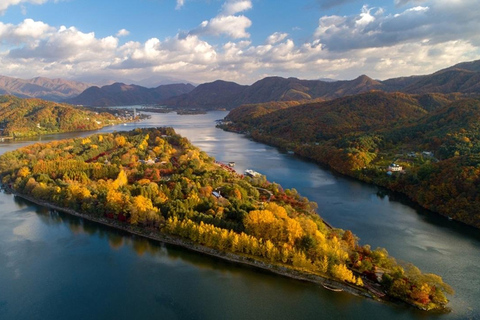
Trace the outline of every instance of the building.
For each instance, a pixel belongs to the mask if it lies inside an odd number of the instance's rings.
[[[403,171],[403,167],[397,164],[393,163],[391,164],[390,164],[387,170],[393,172],[399,172]]]
[[[252,177],[257,177],[261,176],[261,174],[253,170],[249,169],[248,169],[246,170],[245,171],[245,175]]]

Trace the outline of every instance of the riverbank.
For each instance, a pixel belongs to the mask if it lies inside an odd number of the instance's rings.
[[[11,192],[14,196],[19,197],[35,204],[49,209],[58,211],[97,223],[138,236],[176,246],[211,256],[216,258],[270,272],[281,276],[303,281],[309,282],[326,287],[335,289],[335,291],[344,291],[351,294],[383,302],[390,302],[400,303],[418,308],[418,306],[405,303],[381,294],[369,284],[364,287],[357,287],[344,282],[339,282],[334,279],[327,278],[287,267],[264,262],[251,256],[234,254],[230,252],[221,251],[195,243],[189,240],[175,236],[126,224],[126,223],[102,217],[95,217],[78,212],[72,209],[63,207],[19,193],[14,190],[7,188],[6,191]]]
[[[31,134],[12,136],[0,136],[0,142],[13,141],[21,141],[30,139],[36,137],[48,136],[51,135],[69,133],[92,132],[92,134],[97,133],[102,129],[108,127],[129,123],[138,122],[142,119],[135,119],[133,120],[129,119],[124,119],[109,123],[102,126],[96,128],[84,130],[76,130],[70,131],[66,130],[62,130],[47,132],[38,133],[33,131]]]
[[[372,185],[384,188],[403,196],[416,205],[438,215],[478,229],[480,228],[480,212],[474,200],[469,201],[465,198],[457,198],[471,193],[472,188],[468,189],[461,187],[451,186],[456,196],[448,189],[445,190],[445,179],[441,179],[442,175],[457,176],[461,174],[466,175],[470,174],[469,168],[465,173],[442,171],[444,167],[440,165],[428,174],[437,175],[436,181],[418,179],[419,173],[410,174],[406,171],[387,174],[387,169],[380,170],[376,167],[363,167],[363,169],[349,170],[346,160],[340,163],[331,160],[331,153],[340,154],[342,150],[318,149],[322,147],[316,145],[300,144],[296,147],[282,140],[257,132],[242,131],[236,130],[234,126],[221,124],[216,126],[226,131],[246,135],[254,141],[262,143],[285,150],[293,150],[295,154],[303,159],[314,163],[341,175]],[[435,197],[436,193],[443,193],[444,197]],[[451,165],[446,163],[445,167]],[[436,173],[432,174],[436,169]]]

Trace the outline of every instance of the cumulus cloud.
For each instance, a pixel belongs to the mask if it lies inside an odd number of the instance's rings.
[[[270,35],[267,39],[267,44],[274,44],[279,42],[285,39],[288,35],[287,33],[283,33],[275,32],[274,34]]]
[[[232,15],[248,10],[252,8],[252,4],[250,0],[230,0],[226,2],[225,2],[222,8],[222,15]]]
[[[204,21],[200,26],[200,27],[192,31],[191,34],[206,35],[213,35],[215,36],[226,35],[235,39],[242,38],[247,38],[251,35],[245,30],[250,27],[252,23],[248,18],[242,15],[240,16],[231,16],[219,16],[212,19],[208,21]]]
[[[121,45],[118,38],[127,32],[120,30],[115,36],[99,37],[94,32],[85,32],[73,27],[53,27],[43,22],[26,19],[17,25],[0,22],[0,68],[3,74],[24,77],[42,76],[89,79],[100,78],[114,79],[119,78],[142,79],[160,74],[201,83],[221,79],[243,83],[250,83],[264,76],[275,75],[289,77],[351,79],[363,74],[382,79],[393,77],[429,73],[462,61],[480,59],[480,20],[480,8],[474,5],[477,0],[450,1],[446,0],[436,0],[421,6],[404,7],[393,14],[381,9],[364,6],[355,14],[344,16],[332,15],[320,17],[317,30],[312,30],[311,42],[297,43],[286,33],[276,32],[255,44],[248,36],[247,30],[251,23],[242,13],[249,8],[249,1],[230,1],[225,3],[217,16],[203,23],[192,32],[184,32],[164,39],[152,38],[144,42],[130,41]],[[223,42],[221,38],[216,44],[205,40],[204,35],[225,35],[231,38]]]
[[[36,40],[18,48],[12,49],[7,56],[8,58],[25,59],[32,59],[47,62],[57,62],[76,63],[84,61],[100,59],[101,60],[106,58],[106,56],[111,56],[111,52],[118,46],[118,40],[112,36],[100,39],[96,39],[94,33],[83,33],[73,27],[67,28],[63,26],[54,32],[41,34]]]
[[[0,23],[0,42],[4,45],[0,53],[0,68],[3,74],[22,75],[30,77],[41,75],[55,77],[68,77],[92,70],[101,70],[115,59],[115,52],[118,45],[118,39],[112,36],[101,38],[96,38],[94,33],[84,33],[73,27],[64,27],[56,28],[41,22],[27,19],[17,25]]]
[[[192,77],[195,77],[195,73],[201,71],[205,72],[209,67],[216,65],[217,53],[211,45],[204,41],[200,40],[197,36],[189,35],[185,36],[180,35],[161,41],[156,38],[150,39],[143,44],[136,42],[130,42],[122,46],[118,50],[118,59],[107,68],[123,73],[134,74],[141,73],[143,78],[147,72],[156,73],[167,73],[171,75],[187,74],[191,72]]]
[[[130,33],[129,31],[125,29],[122,29],[118,31],[116,35],[118,37],[128,36]]]
[[[1,0],[0,3],[0,14],[2,14],[6,11],[8,7],[16,5],[28,3],[35,4],[42,4],[47,2],[50,0]]]
[[[204,21],[196,28],[189,33],[193,35],[212,35],[216,36],[225,35],[234,39],[245,38],[250,37],[250,34],[246,31],[252,24],[250,19],[243,15],[234,15],[252,8],[252,4],[250,0],[229,0],[223,4],[221,12],[215,17],[209,20]]]
[[[364,6],[359,14],[348,16],[324,16],[319,19],[319,26],[314,34],[322,44],[324,48],[333,51],[341,51],[364,48],[374,48],[394,45],[427,39],[432,42],[441,42],[459,39],[479,39],[478,32],[480,25],[478,17],[480,13],[480,8],[474,5],[475,0],[453,1],[439,0],[430,4],[430,6],[420,6],[409,8],[398,14],[388,14],[383,10],[375,10]]]
[[[44,23],[39,21],[35,21],[31,19],[26,19],[18,25],[8,24],[4,24],[0,21],[0,42],[15,44],[32,41],[42,37],[47,34],[55,30],[54,28]]]

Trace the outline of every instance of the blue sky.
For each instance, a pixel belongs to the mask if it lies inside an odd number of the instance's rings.
[[[477,0],[386,0],[382,1],[332,0],[304,0],[288,1],[254,0],[0,0],[0,75],[23,78],[40,76],[80,80],[98,84],[119,81],[153,86],[165,81],[179,80],[200,83],[222,79],[248,85],[266,76],[298,77],[304,79],[332,78],[337,79],[352,79],[362,74],[378,79],[430,73],[460,62],[480,59],[480,9]]]

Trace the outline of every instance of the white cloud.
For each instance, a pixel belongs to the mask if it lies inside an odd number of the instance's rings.
[[[31,19],[25,19],[23,22],[16,26],[12,24],[4,24],[0,21],[0,42],[2,41],[6,43],[17,44],[28,41],[34,40],[42,37],[46,34],[55,30],[55,29],[40,21],[35,21]]]
[[[355,25],[358,27],[365,26],[375,21],[375,17],[370,14],[371,9],[364,5],[362,8],[362,12],[360,14],[358,19],[356,20],[355,21]]]
[[[374,15],[370,14],[372,10],[364,6],[360,14],[348,16],[324,16],[319,19],[319,26],[314,35],[326,49],[333,51],[341,51],[364,48],[391,46],[402,43],[406,43],[428,39],[433,42],[441,42],[459,39],[463,40],[480,39],[478,33],[480,29],[480,7],[474,4],[476,0],[466,0],[455,4],[451,1],[439,0],[427,6],[420,6],[409,8],[398,14],[388,14],[383,10],[377,10]]]
[[[38,38],[23,46],[11,50],[7,56],[11,58],[32,59],[49,63],[53,62],[60,63],[78,63],[84,61],[99,59],[102,60],[108,57],[118,44],[118,39],[110,36],[102,39],[96,39],[94,33],[82,33],[73,27],[67,28],[63,26],[54,32],[50,32],[51,28],[48,28],[49,32],[39,34]],[[18,28],[14,33],[22,29]]]
[[[195,35],[209,35],[218,36],[225,35],[234,39],[247,38],[251,35],[246,31],[252,24],[250,19],[243,15],[234,15],[236,14],[252,8],[251,0],[228,0],[223,4],[221,12],[215,17],[209,20],[204,21],[196,28],[190,31],[190,34]]]
[[[181,9],[184,5],[185,4],[185,0],[177,0],[176,3],[176,8],[174,9],[178,10]]]
[[[191,32],[192,34],[207,35],[212,35],[216,36],[225,35],[235,39],[242,38],[247,38],[251,35],[245,30],[250,27],[252,23],[247,17],[242,15],[240,16],[219,16],[212,19],[208,21],[204,21],[197,29]]]
[[[128,36],[130,33],[129,31],[125,29],[122,29],[118,31],[116,35],[118,37]]]
[[[325,16],[320,18],[318,28],[312,31],[312,41],[298,44],[287,33],[275,32],[258,44],[252,42],[247,31],[251,24],[250,20],[239,13],[248,9],[248,1],[226,2],[217,16],[204,22],[194,30],[163,39],[152,38],[144,42],[131,41],[120,45],[118,37],[126,35],[126,31],[121,30],[114,36],[98,38],[94,32],[84,32],[74,27],[53,27],[43,22],[26,19],[17,25],[0,22],[0,69],[4,75],[23,77],[45,76],[71,78],[140,79],[160,75],[193,81],[200,83],[220,79],[245,83],[250,83],[264,76],[271,75],[290,77],[351,79],[363,74],[382,79],[393,77],[429,73],[462,61],[480,59],[480,20],[480,9],[473,5],[477,0],[452,1],[438,0],[421,6],[415,6],[402,9],[396,15],[380,9],[364,7],[356,14],[348,16]],[[202,39],[204,35],[228,36],[228,40],[214,44]]]
[[[185,66],[206,65],[215,63],[217,53],[212,46],[201,40],[197,36],[191,35],[184,37],[178,36],[167,39],[163,42],[155,38],[149,39],[143,46],[139,43],[133,42],[128,43],[119,49],[124,59],[110,66],[114,69],[136,69],[148,67],[154,67],[158,68],[168,66],[184,64]]]
[[[8,7],[21,4],[29,3],[33,4],[37,4],[37,5],[45,3],[49,1],[50,0],[1,0],[0,3],[0,14],[4,13],[7,9]]]
[[[230,15],[234,15],[241,12],[248,10],[252,8],[252,4],[250,0],[230,0],[226,2],[225,2],[222,8],[222,15],[228,16]]]
[[[283,33],[275,32],[274,34],[270,35],[267,39],[267,44],[274,44],[279,42],[285,39],[288,35],[287,33]]]

